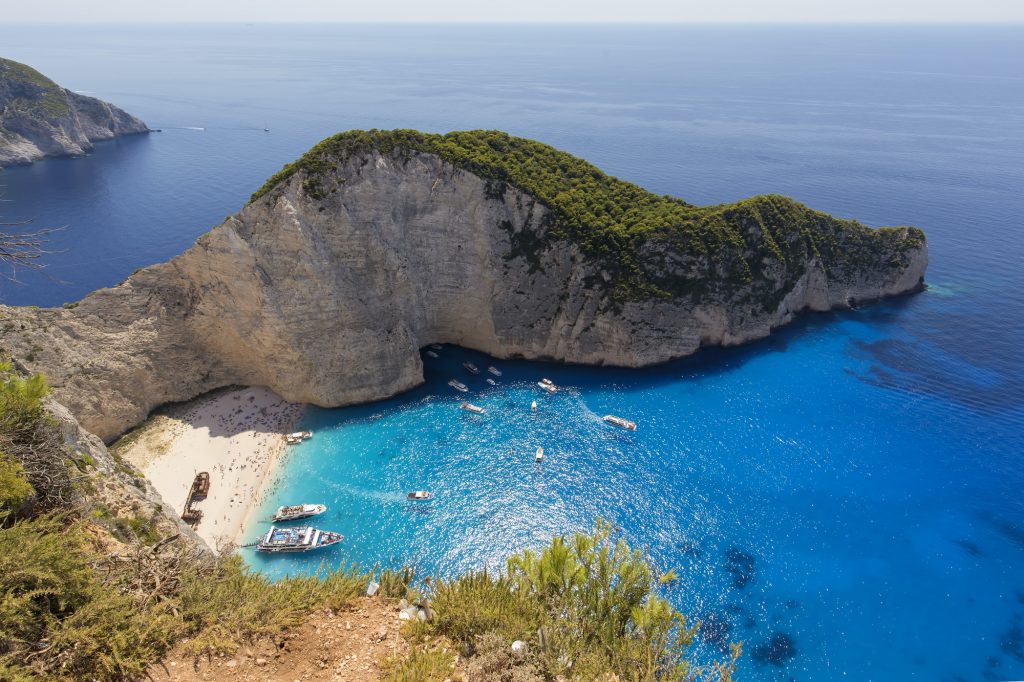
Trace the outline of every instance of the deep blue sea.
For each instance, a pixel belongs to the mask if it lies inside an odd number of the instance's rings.
[[[658,569],[676,568],[681,579],[665,592],[675,605],[707,623],[698,655],[709,657],[727,640],[745,641],[742,680],[1007,680],[1024,678],[1024,87],[1024,27],[503,27],[328,26],[0,27],[2,55],[30,63],[68,87],[111,100],[164,132],[105,143],[85,159],[49,161],[0,173],[5,195],[0,216],[67,228],[55,236],[46,274],[21,273],[22,284],[0,285],[0,299],[11,304],[59,305],[175,254],[240,206],[266,177],[326,135],[350,128],[501,129],[554,144],[632,182],[697,203],[725,202],[761,192],[786,193],[814,207],[874,225],[915,224],[928,231],[931,259],[926,293],[856,311],[808,316],[765,341],[636,372],[501,361],[501,385],[492,388],[460,369],[466,357],[485,367],[493,360],[450,346],[426,363],[426,385],[390,401],[341,410],[311,410],[305,420],[316,436],[289,453],[263,511],[284,502],[325,502],[331,508],[318,522],[348,536],[343,545],[316,558],[249,560],[270,574],[311,570],[320,562],[413,563],[425,574],[501,565],[505,555],[606,518],[649,552]],[[454,375],[469,383],[486,416],[464,414],[446,381]],[[639,421],[635,434],[607,428],[598,418],[610,411]],[[421,487],[435,492],[435,502],[410,506],[403,493]],[[565,389],[549,397],[533,385],[544,375]],[[536,445],[546,448],[543,465],[531,462]]]

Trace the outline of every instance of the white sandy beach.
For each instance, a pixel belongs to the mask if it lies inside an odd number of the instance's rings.
[[[292,430],[303,410],[303,406],[286,402],[271,391],[261,388],[245,388],[218,392],[153,417],[121,452],[126,459],[139,467],[168,504],[181,514],[195,475],[203,470],[210,473],[210,489],[208,497],[196,505],[204,514],[195,531],[214,549],[251,539],[239,537],[247,516],[260,501],[264,486],[285,446],[284,434]]]

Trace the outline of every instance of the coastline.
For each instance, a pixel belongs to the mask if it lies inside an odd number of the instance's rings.
[[[215,392],[156,414],[137,430],[127,435],[118,449],[120,455],[141,470],[168,504],[181,515],[195,474],[203,471],[210,472],[210,490],[208,496],[196,505],[204,514],[196,528],[197,533],[215,552],[242,541],[241,535],[263,497],[266,486],[286,447],[285,434],[293,430],[304,410],[304,405],[287,402],[266,388],[234,388]]]

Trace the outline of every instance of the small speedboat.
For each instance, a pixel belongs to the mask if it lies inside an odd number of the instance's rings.
[[[548,379],[545,378],[538,382],[537,381],[537,385],[547,392],[552,394],[557,392],[557,387]]]
[[[273,522],[289,521],[307,518],[318,515],[326,511],[327,507],[322,504],[304,504],[300,505],[281,506],[272,517]]]
[[[468,402],[464,402],[460,404],[461,409],[477,414],[484,414],[485,410],[481,407]]]
[[[407,493],[407,498],[411,501],[427,501],[433,499],[433,494],[427,491],[420,490]]]
[[[543,458],[544,454],[543,446],[538,446],[536,450],[535,457],[535,462],[541,462]]]
[[[487,369],[488,372],[494,376],[498,377],[502,377],[502,372],[493,366],[489,366]]]
[[[603,419],[606,423],[631,431],[635,431],[637,426],[636,423],[614,415],[605,415]]]
[[[463,367],[468,371],[477,376],[480,372],[479,368],[473,363],[467,361],[463,363]]]
[[[285,553],[304,552],[330,546],[340,542],[344,539],[341,534],[309,527],[279,528],[272,526],[268,532],[258,540],[255,546],[257,551],[271,553]]]
[[[535,401],[534,400],[531,404],[531,411],[535,413],[536,411],[537,413],[537,402]]]
[[[426,355],[432,358],[437,358],[440,356],[435,352],[431,350],[430,350],[426,352]]]
[[[464,384],[454,379],[453,379],[448,382],[449,386],[461,392],[468,392],[468,387]]]
[[[487,378],[486,381],[489,385],[493,386],[497,386],[497,382],[493,379],[491,378]]]

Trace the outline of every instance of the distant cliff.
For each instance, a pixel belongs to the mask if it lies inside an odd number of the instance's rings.
[[[143,269],[118,286],[92,293],[73,309],[0,308],[3,345],[29,369],[47,373],[58,397],[88,429],[109,440],[143,419],[153,407],[230,384],[265,385],[290,400],[332,406],[385,398],[422,382],[421,346],[442,342],[458,344],[499,356],[638,367],[689,355],[704,345],[733,345],[764,337],[803,310],[827,310],[919,290],[927,263],[927,240],[916,227],[874,229],[819,213],[781,196],[764,196],[720,206],[697,207],[609,177],[586,162],[536,142],[483,131],[434,136],[407,131],[357,131],[330,138],[270,180],[244,208],[171,261]]]
[[[91,150],[95,141],[107,139],[120,135],[149,132],[146,124],[116,107],[98,99],[77,94],[63,88],[31,67],[9,60],[0,58],[0,167],[31,163],[44,157],[65,156],[79,156]]]

